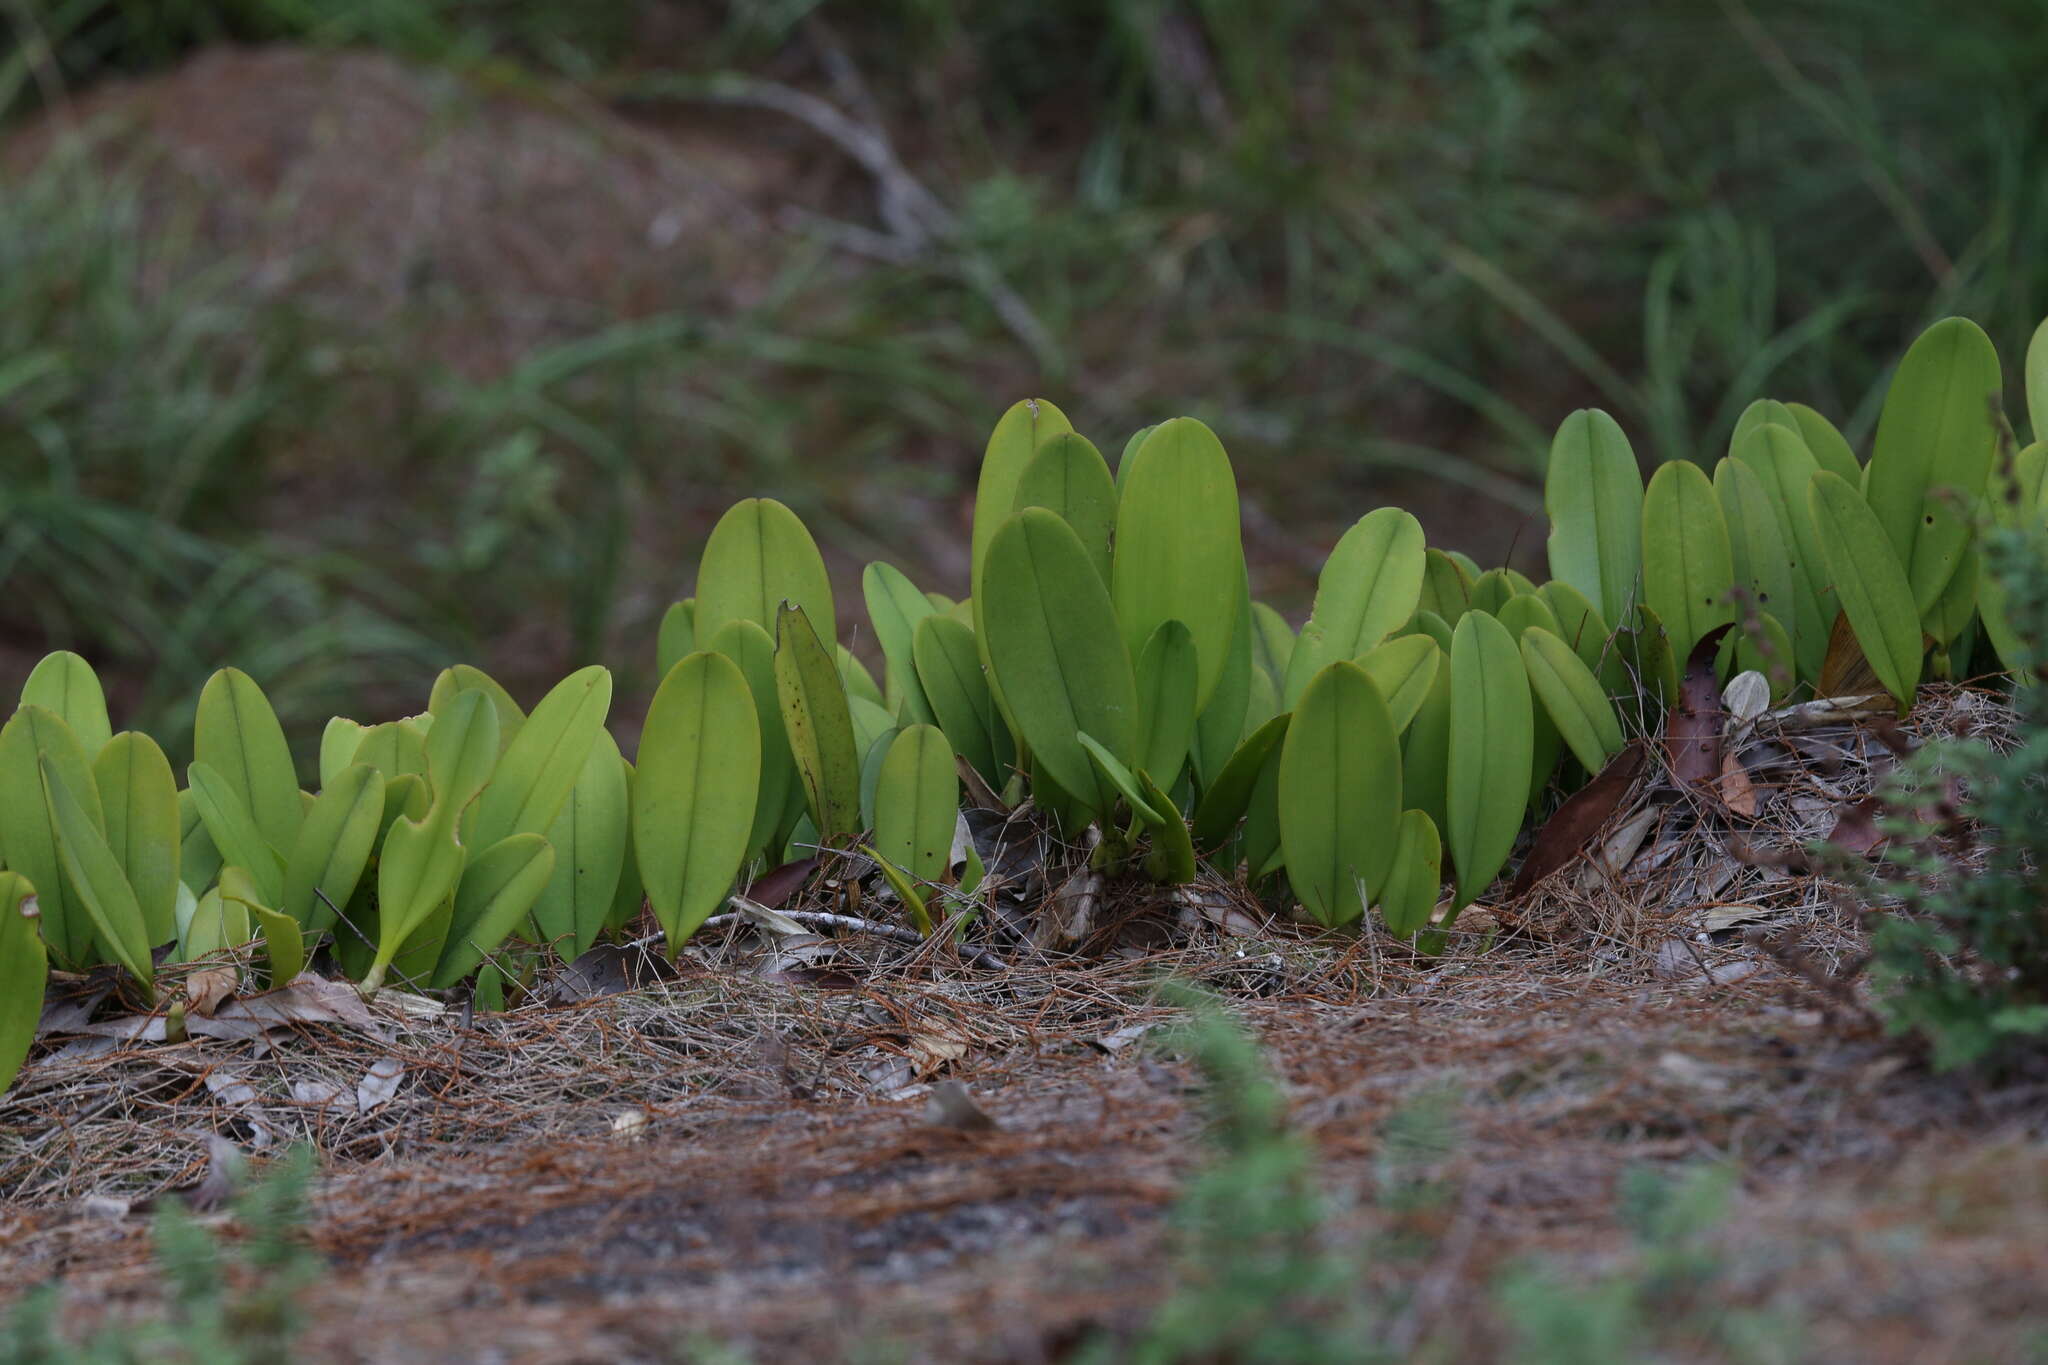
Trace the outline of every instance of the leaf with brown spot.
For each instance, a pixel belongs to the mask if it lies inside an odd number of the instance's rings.
[[[1667,721],[1666,742],[1673,778],[1681,786],[1690,786],[1716,777],[1721,770],[1723,722],[1716,663],[1720,639],[1731,627],[1725,624],[1704,634],[1689,654],[1677,705],[1672,708]]]
[[[1509,900],[1519,900],[1543,880],[1576,860],[1597,838],[1635,784],[1647,758],[1647,742],[1640,739],[1631,741],[1584,787],[1567,799],[1537,833],[1531,850],[1510,887]]]

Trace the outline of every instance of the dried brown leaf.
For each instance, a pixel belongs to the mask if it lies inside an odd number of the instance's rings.
[[[190,974],[184,982],[188,1016],[211,1017],[222,1003],[233,994],[237,984],[237,974],[234,968],[227,966],[217,966],[202,969]]]
[[[1724,755],[1716,790],[1723,804],[1734,814],[1753,819],[1758,811],[1758,796],[1743,764],[1733,753]]]
[[[1567,799],[1536,834],[1532,848],[1510,887],[1509,900],[1519,899],[1548,877],[1576,860],[1598,837],[1634,786],[1645,764],[1648,748],[1642,739],[1630,742],[1584,787]]]
[[[1721,708],[1716,665],[1719,642],[1730,626],[1722,625],[1704,635],[1689,654],[1678,701],[1669,714],[1666,730],[1667,751],[1674,780],[1681,786],[1690,786],[1714,778],[1720,771],[1725,717]]]

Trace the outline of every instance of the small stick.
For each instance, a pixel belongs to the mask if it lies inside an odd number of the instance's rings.
[[[806,925],[868,933],[913,946],[924,946],[931,940],[913,930],[832,912],[804,910],[777,910],[776,914]],[[1002,970],[1007,968],[1007,963],[996,955],[973,945],[959,944],[959,950],[968,960],[976,965]],[[738,923],[756,923],[751,917],[738,912],[710,916],[699,928],[705,929],[724,927]]]

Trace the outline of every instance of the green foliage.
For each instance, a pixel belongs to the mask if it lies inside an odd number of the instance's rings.
[[[1279,827],[1290,883],[1311,917],[1331,927],[1357,919],[1384,888],[1394,857],[1401,813],[1401,759],[1396,727],[1378,687],[1359,665],[1338,661],[1321,670],[1305,689],[1282,746],[1278,779]]]
[[[748,850],[759,780],[760,746],[753,698],[738,667],[722,655],[701,651],[684,657],[667,675],[649,707],[631,792],[632,841],[640,882],[674,953],[724,900]]]
[[[2048,915],[2048,832],[2040,818],[2040,793],[2048,778],[2048,689],[2038,685],[2016,688],[2017,727],[2010,746],[1996,748],[1976,739],[1943,739],[1921,747],[1893,776],[1884,794],[1891,839],[1874,869],[1857,857],[1837,859],[1841,873],[1861,882],[1874,899],[1898,907],[1880,914],[1873,936],[1870,970],[1878,1008],[1892,1031],[1918,1039],[1939,1070],[1973,1065],[1997,1070],[2040,1055],[2048,1041]],[[1990,530],[1984,547],[1989,574],[2003,586],[2022,668],[2038,678],[2048,657],[2048,533],[2033,524]]]
[[[0,871],[0,1094],[6,1091],[29,1049],[40,1018],[47,965],[46,954],[38,925],[34,888],[18,871]]]

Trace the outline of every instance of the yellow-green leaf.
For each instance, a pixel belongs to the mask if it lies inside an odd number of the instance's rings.
[[[1511,632],[1495,618],[1472,611],[1455,627],[1451,657],[1451,694],[1446,782],[1447,841],[1457,872],[1457,906],[1468,904],[1493,881],[1512,849],[1527,801],[1534,749],[1534,718],[1526,668]]]
[[[641,880],[673,954],[725,899],[747,853],[759,784],[760,746],[754,701],[739,667],[719,653],[699,652],[685,657],[666,676],[649,707],[631,792],[632,844]],[[831,667],[819,649],[816,662]]]
[[[1854,487],[1833,472],[1819,471],[1813,476],[1809,491],[1809,506],[1823,550],[1834,591],[1865,656],[1883,686],[1903,704],[1911,702],[1921,674],[1922,635],[1912,587],[1902,563],[1877,516]]]
[[[182,835],[177,786],[168,759],[150,736],[132,730],[110,738],[93,762],[93,776],[102,809],[107,842],[133,891],[151,948],[174,941],[176,934],[175,916]]]
[[[1642,556],[1644,485],[1636,457],[1621,427],[1604,411],[1584,408],[1567,416],[1554,437],[1545,478],[1545,509],[1552,525],[1547,546],[1551,576],[1574,586],[1599,608],[1606,619],[1618,619],[1634,600]],[[1441,612],[1455,626],[1456,615]]]

